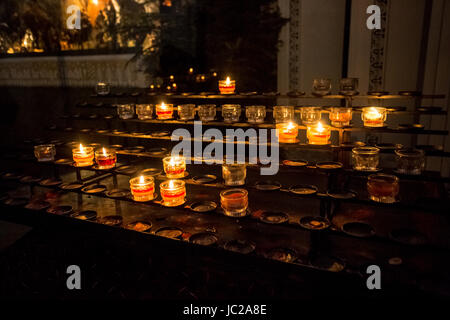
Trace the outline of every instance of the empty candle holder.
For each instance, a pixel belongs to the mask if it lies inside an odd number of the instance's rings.
[[[130,119],[134,117],[134,105],[130,104],[126,104],[122,105],[117,105],[117,112],[120,119]]]
[[[34,146],[34,154],[36,158],[39,162],[44,162],[53,161],[56,153],[56,149],[54,144],[43,144],[45,145],[40,145]]]
[[[300,117],[304,125],[313,125],[317,123],[321,120],[321,108],[319,107],[301,107],[300,110]]]
[[[174,206],[182,205],[186,200],[186,193],[185,182],[181,180],[168,180],[160,183],[160,190],[164,205],[169,207]]]
[[[243,185],[245,184],[246,174],[246,164],[238,163],[223,163],[222,166],[222,173],[224,181],[224,184],[228,186],[238,186]]]
[[[149,201],[154,199],[154,178],[150,176],[141,176],[130,179],[129,184],[130,182],[130,187],[134,202],[135,201],[142,202]]]
[[[423,171],[425,167],[425,154],[423,150],[407,148],[405,149],[395,150],[396,157],[397,163],[397,172],[402,174],[413,175],[420,175]]]
[[[387,117],[387,112],[386,108],[380,107],[364,107],[363,109],[362,107],[362,112],[361,116],[365,127],[384,127],[384,122],[386,121]]]
[[[136,113],[138,117],[138,119],[142,120],[146,120],[154,118],[153,117],[153,105],[149,104],[137,104],[136,107]]]
[[[326,145],[330,143],[331,132],[331,128],[329,126],[325,126],[320,122],[319,121],[316,125],[308,126],[307,129],[307,136],[308,144],[315,145]]]
[[[158,119],[161,120],[165,120],[172,119],[173,115],[173,104],[165,104],[163,101],[161,104],[157,104],[156,107],[156,114]]]
[[[203,121],[213,121],[215,120],[216,112],[216,105],[214,104],[205,104],[203,105],[199,105],[198,108],[198,115],[200,120]]]
[[[342,127],[349,126],[352,118],[352,108],[338,107],[332,107],[330,111],[329,118],[331,122],[331,125],[335,127]]]
[[[226,105],[222,105],[222,117],[224,118],[224,122],[230,123],[237,122],[239,121],[241,113],[241,106],[237,104],[224,104]]]
[[[183,178],[185,174],[186,166],[186,160],[184,157],[176,156],[170,156],[172,157],[167,157],[163,158],[163,166],[167,177],[171,179],[179,178]]]
[[[375,147],[356,147],[352,149],[353,167],[354,170],[363,171],[377,171],[379,163],[379,149]]]
[[[183,105],[178,105],[178,115],[181,121],[182,120],[193,120],[195,116],[195,105],[193,104],[181,104]]]
[[[379,173],[380,174],[373,174],[368,177],[367,185],[367,189],[369,194],[370,199],[377,202],[388,203],[392,203],[396,202],[396,198],[399,192],[399,180],[396,176]]]
[[[280,143],[294,143],[298,142],[297,138],[298,134],[298,126],[296,123],[292,122],[287,122],[283,123],[277,123],[276,126],[276,134]]]
[[[227,189],[229,190],[224,190],[220,192],[221,207],[223,208],[225,215],[233,217],[242,217],[247,214],[248,204],[248,191],[244,189]]]
[[[96,91],[97,95],[104,96],[108,95],[110,92],[110,85],[108,83],[102,82],[98,82],[96,86]]]
[[[293,106],[274,106],[273,109],[273,117],[276,123],[289,122],[294,120],[295,111]]]
[[[312,93],[317,96],[322,96],[329,95],[331,92],[331,81],[330,79],[322,78],[316,78],[318,79],[314,79],[313,82]]]
[[[116,153],[117,152],[113,149],[102,148],[100,151],[100,149],[95,151],[95,158],[97,165],[99,169],[110,169],[115,167],[117,159]]]
[[[226,80],[219,80],[219,90],[221,94],[234,94],[235,90],[235,80],[230,80],[230,77],[227,77]]]
[[[247,121],[250,123],[263,123],[266,116],[266,107],[264,106],[247,106],[246,109],[246,113]]]
[[[73,160],[75,161],[75,165],[79,167],[82,167],[89,166],[93,165],[94,157],[94,148],[92,147],[83,147],[80,143],[79,147],[72,150]]]
[[[358,78],[342,78],[340,81],[340,93],[341,95],[352,96],[357,94],[358,92]]]

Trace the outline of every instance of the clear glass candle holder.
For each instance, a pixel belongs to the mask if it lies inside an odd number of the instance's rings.
[[[315,145],[326,145],[330,143],[331,132],[331,128],[328,126],[324,125],[323,126],[321,122],[319,122],[315,125],[309,126],[307,128],[307,136],[308,144]]]
[[[321,108],[319,107],[301,107],[300,110],[300,117],[302,121],[303,124],[307,126],[309,125],[313,125],[317,123],[321,120]]]
[[[164,171],[169,179],[182,178],[184,177],[186,168],[186,160],[184,157],[174,156],[169,156],[171,157],[167,157],[163,158],[163,163]]]
[[[156,115],[159,120],[165,120],[172,119],[173,115],[173,104],[168,104],[162,103],[156,105]]]
[[[95,153],[95,158],[97,165],[99,169],[110,169],[115,167],[117,161],[117,157],[116,152],[114,149],[101,148],[103,149],[96,150]]]
[[[396,157],[397,163],[397,172],[402,174],[413,175],[420,175],[425,168],[425,154],[423,150],[407,148],[408,149],[403,149],[395,150]]]
[[[349,126],[352,118],[352,108],[340,107],[332,107],[330,111],[329,118],[332,126],[337,127],[342,127]]]
[[[353,167],[354,170],[363,171],[377,171],[379,163],[379,149],[375,147],[368,147],[362,146],[364,147],[356,147],[352,149]]]
[[[155,196],[154,195],[154,178],[150,176],[140,176],[131,179],[129,181],[131,193],[134,201],[142,202],[149,201],[153,200]]]
[[[53,161],[56,154],[56,149],[54,144],[43,144],[45,145],[40,145],[34,146],[34,154],[36,158],[39,162],[44,162]]]
[[[349,96],[356,95],[358,92],[358,78],[342,78],[340,81],[340,94]]]
[[[136,113],[138,117],[138,119],[142,120],[146,120],[154,118],[153,117],[153,105],[149,104],[137,104],[136,107]]]
[[[380,174],[373,174],[368,177],[367,185],[367,189],[369,194],[370,199],[377,202],[388,203],[392,203],[396,202],[396,198],[399,193],[399,180],[396,176],[379,173]]]
[[[322,96],[329,95],[331,92],[331,81],[330,79],[322,78],[318,78],[313,80],[312,93],[317,96]]]
[[[168,180],[160,183],[160,188],[161,196],[163,200],[163,205],[171,207],[171,206],[175,206],[182,205],[186,200],[186,193],[185,182],[182,180]]]
[[[102,82],[98,82],[96,86],[96,91],[97,95],[104,96],[108,95],[110,92],[110,85],[108,83]]]
[[[208,121],[213,121],[215,120],[216,112],[216,105],[214,104],[205,104],[203,105],[199,105],[198,108],[198,115],[200,120],[203,121],[207,122]]]
[[[222,173],[224,181],[224,184],[228,186],[238,186],[243,185],[245,184],[246,174],[246,164],[236,163],[226,164],[228,163],[223,163],[222,168]]]
[[[246,215],[248,207],[248,194],[247,190],[243,189],[227,189],[229,190],[224,190],[220,192],[220,196],[221,206],[224,210],[224,214],[231,217],[241,217]]]
[[[364,107],[363,109],[362,107],[362,112],[361,116],[365,127],[383,127],[385,122],[387,118],[387,112],[386,108],[380,107]]]
[[[230,123],[237,122],[239,121],[241,113],[241,106],[237,104],[224,104],[226,105],[222,105],[222,117],[224,118],[224,122]]]
[[[235,80],[230,80],[230,78],[228,76],[226,80],[219,80],[219,90],[221,94],[234,94],[235,90]]]
[[[117,105],[117,112],[120,119],[130,119],[134,117],[134,105],[130,104],[126,104],[122,105]]]
[[[293,106],[274,106],[273,109],[273,117],[275,121],[275,123],[280,123],[293,121],[294,119],[295,111]]]
[[[181,121],[182,120],[193,120],[195,116],[195,104],[181,104],[183,105],[178,105],[178,115]]]
[[[250,123],[263,123],[266,116],[266,107],[264,106],[258,106],[254,105],[256,106],[247,106],[246,109],[246,113],[247,121]]]
[[[73,160],[75,161],[75,165],[79,167],[89,166],[93,165],[94,157],[94,148],[92,147],[83,147],[81,144],[80,147],[76,148],[72,150]]]
[[[276,125],[276,134],[280,143],[295,143],[299,141],[297,141],[298,131],[298,125],[295,123],[291,121],[292,122],[278,123]]]

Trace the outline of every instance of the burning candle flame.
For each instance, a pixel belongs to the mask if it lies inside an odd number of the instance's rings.
[[[230,85],[230,77],[227,77],[226,80],[226,84],[227,86]]]
[[[144,176],[141,175],[139,181],[139,183],[144,184],[145,180],[144,181]]]
[[[324,128],[321,122],[318,122],[317,127],[316,126],[317,131],[321,133],[322,132],[324,131]]]
[[[107,156],[105,148],[102,148],[103,154],[105,157]]]
[[[293,129],[295,127],[293,123],[291,122],[289,122],[287,128],[289,130]]]
[[[81,153],[84,153],[85,152],[83,147],[81,143],[80,144],[79,149]]]
[[[167,186],[171,189],[172,189],[176,186],[175,185],[173,180],[169,180],[169,185]]]

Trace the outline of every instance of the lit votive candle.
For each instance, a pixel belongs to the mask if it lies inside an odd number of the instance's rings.
[[[297,142],[298,130],[298,125],[294,122],[287,122],[285,123],[280,123],[276,124],[276,133],[278,137],[280,143],[295,143]]]
[[[94,157],[94,151],[93,147],[83,147],[81,143],[78,148],[72,149],[73,159],[75,161],[75,165],[79,167],[89,166],[93,165]]]
[[[168,180],[160,183],[160,188],[161,196],[163,200],[163,204],[166,206],[176,206],[180,205],[184,203],[186,199],[186,193],[185,182],[181,180]]]
[[[186,161],[184,157],[180,157],[172,156],[171,157],[167,157],[163,158],[163,165],[166,175],[169,179],[182,178],[183,178],[185,173],[186,167]]]
[[[332,107],[329,116],[330,122],[331,120],[331,125],[335,127],[342,127],[349,126],[352,118],[352,110],[351,108],[339,107]]]
[[[364,126],[369,127],[383,127],[387,117],[387,113],[386,108],[380,107],[366,107],[362,109],[362,119],[364,123]]]
[[[244,189],[227,189],[229,190],[224,190],[220,192],[221,207],[223,208],[225,215],[233,217],[241,217],[246,215],[248,206],[248,191]]]
[[[307,134],[308,144],[317,145],[326,145],[330,143],[331,131],[330,127],[329,126],[325,126],[320,122],[319,121],[316,125],[310,126],[307,127]]]
[[[173,115],[173,104],[165,104],[163,101],[161,104],[157,104],[156,107],[156,114],[158,119],[163,120],[172,119]]]
[[[154,199],[154,178],[150,176],[139,176],[129,180],[131,192],[135,201],[142,202],[149,201]]]
[[[219,80],[219,89],[221,94],[233,94],[235,91],[235,80],[230,80],[230,77],[227,77],[226,80]]]
[[[116,151],[112,149],[109,149],[103,148],[100,150],[96,150],[95,153],[95,158],[97,165],[99,169],[109,169],[114,168],[117,160]]]

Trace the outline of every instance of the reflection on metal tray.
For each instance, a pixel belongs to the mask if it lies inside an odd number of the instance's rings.
[[[281,212],[277,212],[267,211],[268,212],[263,212],[259,218],[262,222],[270,224],[281,224],[286,222],[289,220],[289,216],[285,213]]]
[[[198,201],[200,202],[195,202],[189,205],[188,208],[193,211],[196,212],[209,212],[214,210],[217,208],[217,204],[215,202],[211,201]]]
[[[266,180],[268,181],[259,181],[255,183],[255,188],[259,190],[268,191],[278,190],[281,189],[281,183],[280,183],[276,181]]]
[[[347,222],[349,223],[345,223],[342,227],[342,231],[347,234],[352,236],[365,238],[363,237],[370,237],[376,234],[372,226],[366,223],[360,222]]]
[[[125,198],[129,196],[130,195],[130,191],[126,189],[114,189],[110,190],[105,193],[107,197],[114,198]]]
[[[70,215],[73,211],[73,210],[72,206],[68,205],[61,205],[59,206],[51,207],[47,209],[47,212],[52,214],[61,215]]]
[[[81,189],[81,191],[90,194],[95,194],[103,192],[107,189],[105,185],[95,184],[94,185],[90,185],[85,187]]]
[[[109,215],[111,216],[107,216],[99,218],[98,221],[99,223],[104,224],[110,226],[119,226],[121,225],[123,221],[123,217],[118,215]]]
[[[323,230],[328,228],[331,224],[329,220],[323,217],[319,216],[306,216],[301,218],[299,222],[302,227],[309,230]]]
[[[217,180],[217,178],[215,175],[211,175],[207,174],[207,175],[196,176],[192,178],[193,182],[199,184],[206,184],[211,183]]]
[[[216,244],[218,240],[217,236],[212,233],[208,232],[203,232],[201,233],[193,234],[189,239],[190,242],[201,245],[208,246]]]
[[[245,240],[231,240],[227,242],[226,242],[224,246],[224,249],[231,251],[240,253],[244,254],[248,254],[253,252],[255,250],[256,246],[253,242]]]
[[[71,217],[81,220],[93,221],[96,220],[97,216],[97,212],[93,210],[83,210],[85,211],[76,212],[71,215]]]
[[[277,260],[283,262],[291,263],[297,260],[298,255],[296,251],[292,249],[279,247],[280,248],[274,248],[265,253],[266,258]]]
[[[149,232],[152,226],[152,223],[149,221],[144,221],[140,220],[142,221],[135,221],[126,225],[126,228],[130,230],[141,232]]]
[[[156,235],[168,238],[175,239],[181,239],[183,232],[180,228],[174,227],[165,227],[158,229],[155,233]]]

